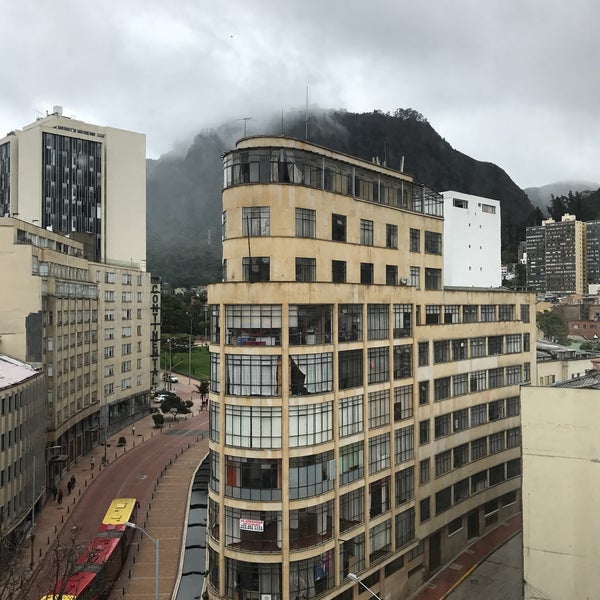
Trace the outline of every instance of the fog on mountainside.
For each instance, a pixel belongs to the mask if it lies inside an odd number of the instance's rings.
[[[591,182],[571,181],[561,181],[539,187],[532,187],[524,189],[534,207],[539,208],[545,218],[549,215],[548,208],[552,202],[552,197],[560,197],[567,196],[569,192],[585,192],[600,189],[600,184]]]
[[[437,191],[452,190],[501,200],[503,249],[513,253],[518,242],[524,238],[525,226],[535,223],[534,209],[526,195],[501,168],[491,163],[478,161],[456,150],[436,132],[421,114],[411,109],[399,109],[392,114],[375,111],[371,113],[357,114],[339,110],[311,111],[307,121],[303,112],[297,111],[274,120],[256,135],[284,135],[304,140],[308,130],[308,141],[370,161],[376,157],[388,167],[399,170],[403,161],[405,172],[414,176],[417,181]],[[219,281],[221,277],[222,154],[233,148],[240,133],[238,124],[198,134],[186,154],[173,152],[147,162],[147,230],[148,270],[161,277],[168,287],[185,287]]]

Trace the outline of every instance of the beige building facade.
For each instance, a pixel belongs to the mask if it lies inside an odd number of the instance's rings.
[[[84,454],[105,435],[147,412],[152,381],[152,281],[149,273],[108,263],[93,263],[83,257],[83,244],[14,218],[0,218],[0,261],[3,273],[3,284],[0,288],[1,319],[0,324],[0,352],[43,370],[46,376],[45,417],[48,444],[61,447],[62,462],[54,461],[51,479],[56,476],[72,461]]]
[[[0,141],[0,216],[13,216],[80,241],[84,244],[85,257],[96,262],[120,262],[146,270],[146,221],[145,135],[115,128],[87,123],[64,115],[61,106],[55,106],[51,114],[9,134]]]
[[[600,406],[598,398],[599,371],[593,371],[581,378],[583,389],[574,386],[522,388],[523,467],[523,534],[524,600],[543,598],[562,600],[574,598],[597,598],[600,591],[600,577],[597,567],[597,558],[600,551],[600,521],[598,517],[600,474],[598,463],[600,448],[598,429],[600,422]]]
[[[212,307],[208,551],[210,598],[279,599],[338,597],[348,600],[362,592],[347,574],[354,573],[383,599],[405,598],[472,539],[520,509],[520,386],[533,376],[535,329],[531,294],[443,287],[443,199],[404,174],[295,139],[245,138],[224,157],[223,228],[223,282],[208,287]]]

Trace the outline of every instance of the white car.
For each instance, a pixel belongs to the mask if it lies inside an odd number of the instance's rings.
[[[160,393],[162,394],[155,395],[154,398],[154,402],[156,403],[160,403],[168,397],[168,395],[164,393]]]
[[[179,380],[177,376],[172,374],[171,373],[168,377],[168,381],[172,383],[179,383]]]

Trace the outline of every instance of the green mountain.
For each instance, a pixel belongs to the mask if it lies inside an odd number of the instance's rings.
[[[400,165],[418,181],[437,191],[454,190],[495,199],[501,201],[503,249],[512,254],[519,240],[524,239],[525,226],[536,222],[540,215],[533,216],[534,209],[527,196],[502,169],[491,163],[478,161],[456,150],[436,132],[421,114],[411,109],[399,109],[392,114],[379,112],[358,114],[339,110],[312,112],[307,120],[302,112],[292,113],[278,123],[276,119],[260,134],[284,135],[307,140],[314,143],[370,161],[376,158],[389,167],[399,169]],[[147,163],[147,201],[148,269],[174,287],[208,283],[220,279],[221,237],[222,153],[234,147],[236,141],[231,126],[198,134],[185,154],[173,152]]]

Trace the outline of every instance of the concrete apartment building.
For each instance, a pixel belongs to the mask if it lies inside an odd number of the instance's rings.
[[[52,451],[46,452],[45,437],[46,424],[45,412],[46,387],[43,372],[25,363],[0,354],[0,515],[0,531],[3,542],[3,551],[18,544],[28,527],[26,519],[31,512],[32,502],[38,502],[45,491],[46,465],[56,454]]]
[[[157,383],[159,316],[159,286],[145,270],[145,146],[144,135],[92,125],[63,116],[57,106],[54,113],[0,140],[0,265],[2,276],[0,295],[0,353],[38,368],[45,376],[44,409],[46,446],[55,449],[48,457],[48,485],[73,461],[91,449],[96,443],[149,410],[151,387]],[[24,454],[19,464],[25,468],[32,455]]]
[[[442,193],[444,202],[444,285],[449,286],[482,287],[500,287],[502,283],[501,244],[501,213],[499,201],[454,191],[446,191]]]
[[[522,391],[523,471],[523,531],[524,599],[531,600],[542,598],[597,598],[600,588],[600,574],[597,568],[597,558],[600,551],[600,521],[597,508],[599,503],[600,475],[598,460],[600,453],[600,441],[597,433],[600,426],[600,405],[598,401],[598,390],[600,386],[600,374],[597,363],[594,369],[582,376],[557,383],[550,387],[524,387]]]
[[[587,260],[586,223],[576,220],[576,216],[565,214],[559,223],[551,219],[543,220],[541,227],[530,227],[526,229],[527,252],[527,280],[529,288],[539,293],[554,294],[582,294],[587,292],[588,279],[587,274]]]
[[[531,294],[494,289],[443,287],[443,198],[404,174],[305,142],[282,137],[243,138],[224,158],[223,225],[223,282],[208,287],[212,310],[211,343],[210,452],[211,468],[208,515],[208,591],[211,598],[255,600],[323,597],[349,600],[365,592],[347,574],[356,574],[383,599],[404,598],[475,537],[520,509],[520,385],[530,381],[535,360],[531,341],[536,337]]]

